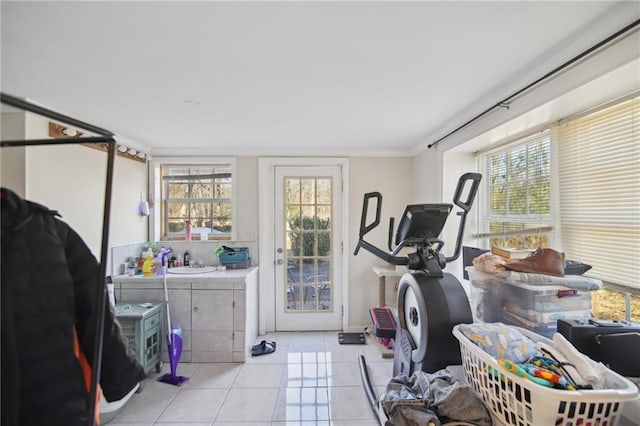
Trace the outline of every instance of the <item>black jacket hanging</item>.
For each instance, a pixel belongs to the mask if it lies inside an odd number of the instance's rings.
[[[64,222],[56,218],[57,213],[43,206],[22,199],[10,190],[1,189],[1,232],[2,252],[1,265],[2,365],[2,426],[48,425],[83,426],[88,423],[90,404],[81,369],[73,350],[73,329],[77,330],[80,347],[89,361],[93,358],[93,326],[97,309],[96,300],[99,269],[98,263],[78,234]],[[111,401],[120,399],[147,376],[133,354],[129,352],[112,310],[106,308],[100,381],[104,396]]]

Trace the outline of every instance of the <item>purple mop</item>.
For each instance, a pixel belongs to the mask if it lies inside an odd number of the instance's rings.
[[[156,380],[161,382],[177,386],[181,386],[189,382],[189,378],[184,376],[179,376],[176,374],[177,370],[177,366],[182,352],[183,341],[182,336],[182,330],[180,325],[176,323],[172,324],[170,318],[168,299],[167,270],[167,259],[169,251],[162,254],[164,294],[166,306],[166,312],[168,331],[168,354],[170,366],[170,373],[165,374]]]

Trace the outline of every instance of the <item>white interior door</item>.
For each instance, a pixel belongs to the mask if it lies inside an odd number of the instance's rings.
[[[275,264],[275,325],[277,331],[300,330],[340,330],[342,325],[342,233],[341,212],[342,192],[341,170],[339,166],[321,167],[275,166],[275,240],[274,254]]]

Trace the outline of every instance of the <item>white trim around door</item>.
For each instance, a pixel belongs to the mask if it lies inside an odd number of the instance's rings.
[[[259,200],[259,250],[260,254],[259,283],[259,333],[263,334],[275,330],[275,257],[274,253],[275,235],[274,222],[275,198],[275,167],[280,166],[340,166],[342,171],[342,211],[334,213],[342,215],[342,241],[345,248],[342,254],[342,307],[343,311],[342,322],[342,328],[346,330],[347,324],[349,300],[348,295],[348,265],[349,253],[346,249],[348,237],[348,159],[342,158],[275,158],[267,157],[258,159],[259,168],[258,172],[259,182],[258,186]]]

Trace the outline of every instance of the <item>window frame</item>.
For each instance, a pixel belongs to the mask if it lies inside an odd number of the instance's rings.
[[[524,242],[533,235],[544,235],[547,239],[547,245],[553,247],[555,243],[555,235],[553,231],[556,227],[558,219],[554,181],[556,177],[553,144],[553,131],[547,127],[541,130],[534,131],[502,143],[488,150],[479,152],[477,156],[478,168],[483,175],[483,189],[478,212],[478,228],[480,232],[474,236],[484,241],[487,247],[494,245],[506,245],[497,242],[497,240],[518,239]],[[491,164],[488,158],[497,154],[514,152],[533,143],[537,143],[546,138],[549,142],[548,150],[549,154],[549,169],[547,179],[549,186],[549,212],[544,214],[534,214],[530,213],[521,215],[511,213],[497,214],[491,212],[491,195],[492,183]],[[537,226],[526,228],[520,231],[516,230],[500,232],[492,232],[489,225],[493,222],[503,222],[523,225],[537,223]]]
[[[165,235],[163,229],[162,206],[165,202],[164,193],[164,183],[161,174],[161,167],[166,166],[188,166],[201,167],[220,166],[229,167],[231,171],[232,192],[231,199],[231,233],[218,237],[212,237],[211,233],[208,240],[218,240],[225,241],[237,239],[237,178],[236,157],[166,157],[154,157],[149,162],[150,189],[149,187],[150,200],[155,207],[153,212],[149,219],[149,232],[150,240],[155,241],[185,241],[187,237],[174,235]],[[200,237],[196,234],[192,234],[192,240],[196,240]]]

